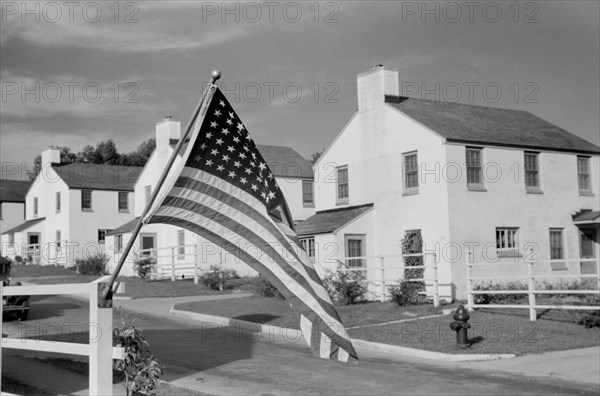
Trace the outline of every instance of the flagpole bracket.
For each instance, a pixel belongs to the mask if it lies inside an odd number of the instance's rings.
[[[111,289],[109,289],[107,293],[105,289],[108,285],[108,283],[98,283],[98,299],[97,304],[98,308],[112,308],[113,306],[113,293]]]

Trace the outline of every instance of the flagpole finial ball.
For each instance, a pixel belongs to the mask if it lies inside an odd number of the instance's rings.
[[[211,75],[213,82],[213,83],[217,81],[221,76],[221,72],[218,70],[214,70]]]

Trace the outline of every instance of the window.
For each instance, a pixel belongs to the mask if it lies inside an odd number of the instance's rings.
[[[60,213],[61,211],[61,194],[60,192],[56,192],[55,196],[56,202],[56,213]]]
[[[578,156],[577,159],[578,181],[579,193],[591,193],[590,163],[590,157],[584,157]]]
[[[145,186],[145,207],[147,207],[151,199],[152,194],[151,190],[151,186],[149,185],[147,186]]]
[[[14,233],[10,233],[9,235],[8,233],[8,243],[10,244],[14,244]]]
[[[550,229],[549,233],[550,239],[550,260],[560,260],[564,259],[563,236],[563,229]],[[551,262],[551,266],[552,270],[567,270],[568,268],[565,262]]]
[[[38,215],[38,197],[34,197],[33,200],[33,217],[37,217]]]
[[[481,190],[485,187],[483,186],[482,167],[482,148],[467,148],[466,151],[467,184],[468,189],[477,190]]]
[[[123,235],[121,234],[119,234],[115,236],[115,250],[117,253],[121,253],[123,250]]]
[[[525,182],[526,190],[529,192],[540,192],[539,175],[539,170],[538,161],[539,153],[525,152],[524,157]]]
[[[112,231],[109,229],[98,229],[98,243],[105,243],[105,239],[106,233]]]
[[[315,256],[315,242],[314,237],[309,237],[307,238],[302,238],[301,237],[300,242],[303,248],[307,253],[310,259],[314,262]]]
[[[127,212],[129,208],[128,207],[128,192],[118,192],[118,206],[119,212]]]
[[[345,253],[347,258],[354,257],[363,257],[365,250],[365,235],[345,235],[345,245],[346,251]],[[347,259],[346,261],[347,267],[364,267],[365,261],[364,257],[357,259]]]
[[[61,246],[61,230],[56,230],[55,235],[56,244],[59,249]]]
[[[349,185],[348,170],[347,166],[342,166],[337,168],[337,199],[338,203],[347,203],[349,198]]]
[[[403,171],[404,177],[404,195],[416,194],[418,191],[418,171],[417,152],[403,154],[403,163],[404,167]]]
[[[82,190],[81,193],[81,207],[82,211],[91,211],[92,209],[92,191],[90,190]]]
[[[178,256],[178,260],[183,260],[185,257],[185,231],[183,230],[178,230],[177,233]]]
[[[497,253],[498,257],[518,257],[518,249],[517,236],[518,228],[496,228],[496,243]]]
[[[595,229],[579,229],[580,253],[580,259],[592,259],[596,257],[595,250]],[[589,275],[596,274],[596,263],[593,261],[582,261],[580,264],[581,270],[581,274]]]
[[[313,187],[313,181],[307,180],[303,180],[302,183],[303,203],[305,207],[310,205],[310,207],[314,206]]]

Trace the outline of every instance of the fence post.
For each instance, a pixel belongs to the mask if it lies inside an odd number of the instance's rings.
[[[432,261],[431,265],[433,274],[433,301],[434,307],[438,308],[440,304],[439,291],[439,285],[437,267],[437,261],[435,253],[425,253],[425,258],[424,262],[427,267],[427,261]],[[426,258],[429,257],[431,256],[433,260]]]
[[[175,271],[175,248],[173,247],[171,247],[171,272],[172,270],[171,277],[171,281],[175,281],[176,280]]]
[[[600,290],[600,258],[598,258],[596,262],[596,266],[597,282],[598,290]]]
[[[198,248],[197,244],[194,244],[194,284],[198,284]]]
[[[381,295],[380,297],[380,301],[384,303],[386,295],[385,274],[385,268],[384,257],[382,254],[380,257],[379,255],[380,262],[381,282],[380,291]]]
[[[113,393],[112,351],[112,308],[100,308],[98,305],[100,296],[106,283],[91,282],[90,287],[90,312],[89,343],[90,347],[89,364],[89,389],[90,395],[109,395]]]
[[[535,282],[533,273],[533,269],[534,261],[532,260],[527,260],[528,270],[528,289],[529,305],[530,321],[536,321],[537,317],[536,313],[536,309],[534,307],[536,304],[536,296],[534,292],[535,290]]]
[[[3,334],[0,334],[0,379],[2,375],[2,352]],[[3,300],[3,285],[1,281],[0,284],[0,300]],[[0,315],[0,333],[3,326],[3,315]],[[0,393],[2,388],[1,383],[2,381],[0,381]]]
[[[472,284],[472,253],[470,250],[468,253],[469,257],[468,261],[466,265],[467,277],[466,282],[467,280],[467,307],[470,312],[474,309],[474,296],[472,292],[473,291]]]

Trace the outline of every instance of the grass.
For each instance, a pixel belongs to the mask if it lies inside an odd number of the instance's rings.
[[[495,310],[479,310],[471,313],[469,336],[471,347],[465,350],[456,348],[456,334],[448,327],[453,320],[452,315],[424,318],[426,316],[434,315],[440,311],[429,305],[398,307],[391,303],[366,303],[337,307],[338,312],[351,337],[364,340],[446,353],[505,354],[517,354],[536,353],[596,346],[600,346],[600,328],[587,329],[572,322],[572,315],[550,315],[551,319],[542,318],[530,323],[527,310],[516,314]],[[299,328],[293,313],[285,301],[276,298],[254,297],[245,299],[225,300],[178,304],[176,308],[184,310],[297,329]],[[367,326],[403,319],[416,319],[410,321],[376,326]]]
[[[177,309],[226,317],[283,327],[299,329],[299,325],[295,316],[286,300],[256,296],[241,300],[237,299],[186,303],[176,305]],[[337,307],[338,312],[345,326],[349,327],[394,321],[416,317],[440,314],[440,310],[430,305],[402,308],[390,303],[371,302]]]
[[[24,396],[52,396],[52,394],[45,391],[23,383],[8,377],[2,377],[1,381],[2,383],[2,391],[6,392]]]

